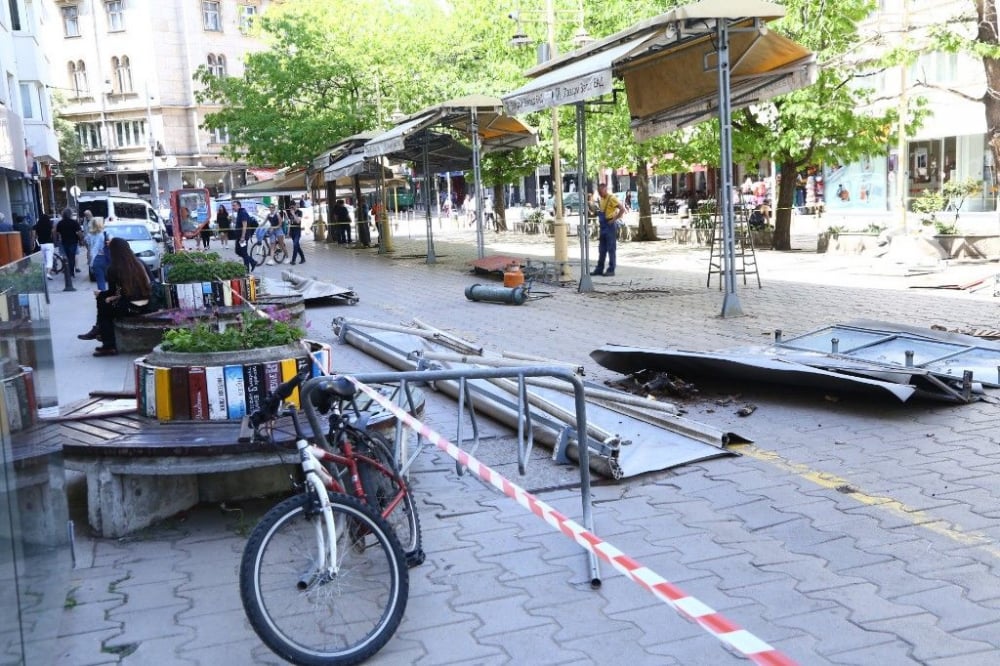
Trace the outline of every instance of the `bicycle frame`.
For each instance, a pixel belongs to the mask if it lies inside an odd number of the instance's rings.
[[[319,475],[323,480],[325,487],[334,492],[350,492],[367,504],[367,497],[360,480],[359,470],[359,462],[371,465],[382,475],[396,479],[400,485],[400,489],[381,513],[382,518],[387,518],[399,505],[404,499],[407,489],[405,481],[401,476],[397,478],[390,469],[386,468],[380,461],[355,451],[348,436],[344,435],[338,445],[344,451],[343,455],[315,445],[310,445],[310,453],[317,461],[333,463],[346,469],[349,474],[352,490],[348,491],[342,478],[337,478],[321,465]],[[340,473],[336,477],[343,477]]]

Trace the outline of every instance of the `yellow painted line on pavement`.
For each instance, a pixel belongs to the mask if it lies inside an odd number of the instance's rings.
[[[983,534],[962,529],[959,525],[931,516],[927,512],[914,509],[893,498],[865,493],[847,480],[830,473],[815,470],[803,464],[790,461],[775,452],[748,445],[733,448],[742,454],[764,462],[793,474],[818,486],[848,495],[860,503],[878,508],[901,518],[913,525],[949,539],[961,545],[976,548],[1000,560],[1000,548],[994,540]]]

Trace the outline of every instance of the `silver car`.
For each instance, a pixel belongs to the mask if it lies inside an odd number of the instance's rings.
[[[155,241],[146,225],[135,223],[110,223],[105,225],[105,231],[109,237],[117,237],[126,240],[137,257],[154,273],[160,270],[161,262],[161,253],[160,244]]]

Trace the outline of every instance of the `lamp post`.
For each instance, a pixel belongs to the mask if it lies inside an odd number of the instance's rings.
[[[568,261],[568,236],[563,207],[563,189],[561,159],[559,152],[559,130],[558,107],[552,107],[551,112],[552,150],[553,155],[551,172],[554,209],[553,234],[554,244],[554,259],[559,268],[559,282],[567,282],[571,280]],[[538,52],[538,61],[540,65],[556,56],[556,11],[553,0],[546,0],[542,19],[546,27],[547,39]],[[518,24],[518,31],[509,42],[514,46],[524,46],[530,43],[530,39],[520,29],[520,12],[508,15]],[[583,27],[583,5],[581,0],[577,12],[580,23],[580,28],[573,41],[579,47],[591,39]],[[586,273],[586,265],[581,270]],[[546,203],[543,198],[542,207]]]
[[[148,140],[150,152],[152,179],[152,185],[153,189],[151,198],[154,208],[158,216],[160,209],[159,181],[156,148],[156,140],[153,132],[151,106],[151,98],[147,84],[145,89],[146,103],[147,129]]]

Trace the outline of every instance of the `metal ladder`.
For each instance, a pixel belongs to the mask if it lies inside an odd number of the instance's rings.
[[[756,255],[745,206],[741,205],[739,209],[734,212],[734,273],[743,276],[743,283],[745,287],[748,283],[747,275],[755,276],[758,288],[762,287],[756,259]],[[720,209],[716,207],[714,219],[708,275],[705,287],[710,287],[713,274],[718,276],[718,286],[721,291],[723,286],[724,262],[723,222]]]

